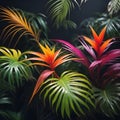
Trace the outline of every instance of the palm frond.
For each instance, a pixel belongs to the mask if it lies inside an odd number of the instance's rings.
[[[6,96],[6,94],[0,91],[0,105],[9,104],[11,104],[10,98]]]
[[[5,27],[4,28],[2,33],[1,36],[4,41],[5,42],[7,38],[9,38],[11,35],[11,38],[9,42],[9,46],[11,44],[12,40],[18,32],[22,32],[21,33],[18,38],[16,42],[15,43],[15,47],[16,45],[19,41],[20,38],[24,35],[29,35],[33,37],[36,41],[39,41],[39,31],[36,31],[35,27],[32,26],[29,21],[25,15],[25,14],[22,10],[18,10],[14,8],[15,9],[7,8],[2,8],[1,6],[0,11],[1,9],[0,15],[2,19],[2,21],[7,21],[8,23],[9,24]]]
[[[29,15],[29,20],[27,21],[29,21],[31,26],[36,30],[34,31],[37,31],[39,35],[38,38],[39,36],[42,40],[42,38],[47,38],[47,27],[46,16],[44,14],[40,13],[35,14],[31,13],[25,12],[28,17]],[[39,38],[38,39],[39,41]]]
[[[120,96],[120,83],[110,83],[103,89],[101,89],[95,88],[94,93],[95,98],[96,102],[97,110],[103,111],[102,112],[102,113],[109,117],[114,117],[114,116],[119,114],[120,108],[120,104],[119,100]]]
[[[74,4],[75,4],[80,7],[83,3],[87,2],[87,0],[82,0],[79,2],[76,0],[71,1],[73,0],[59,0],[53,1],[55,0],[49,0],[47,6],[48,4],[48,12],[51,18],[52,18],[53,24],[54,25],[58,28],[61,26],[66,27],[64,28],[73,27],[71,28],[76,27],[75,23],[69,20],[67,20],[67,18],[70,19],[68,18],[70,14],[70,11],[73,7],[74,9]],[[67,23],[66,25],[64,24]],[[69,25],[71,26],[68,26]]]
[[[0,50],[1,55],[0,56],[0,73],[1,79],[6,80],[8,81],[11,86],[15,84],[19,85],[17,86],[21,85],[22,81],[22,79],[26,79],[26,80],[30,78],[31,76],[32,78],[32,73],[31,69],[29,65],[29,61],[27,61],[26,57],[27,57],[26,55],[22,55],[21,51],[18,50],[18,51],[14,49],[10,49],[3,47],[1,47]]]
[[[112,15],[119,12],[120,10],[120,0],[110,0],[110,2],[108,4],[107,8],[110,15]]]
[[[90,106],[94,107],[93,99],[93,95],[91,85],[88,79],[85,75],[75,72],[66,71],[59,77],[61,78],[50,78],[45,81],[42,85],[41,90],[41,96],[42,94],[45,102],[48,98],[50,103],[50,104],[55,107],[57,113],[57,111],[60,111],[63,118],[66,114],[70,119],[71,112],[73,112],[79,116],[82,115],[86,114],[85,110],[86,111],[90,111]]]
[[[106,32],[109,37],[113,37],[120,36],[119,30],[120,26],[119,22],[120,24],[120,21],[119,16],[115,16],[111,17],[112,16],[105,14],[100,15],[95,21],[95,25],[96,24],[101,27],[106,26],[107,26],[107,28]]]
[[[50,15],[52,18],[53,21],[54,19],[55,23],[61,23],[65,18],[66,20],[66,18],[68,14],[69,12],[70,14],[70,10],[72,6],[73,8],[73,4],[71,0],[59,0],[53,1],[55,0],[49,0],[48,3],[49,6],[48,11]]]
[[[103,28],[105,26],[107,26],[106,32],[106,36],[107,38],[116,37],[116,36],[118,37],[120,36],[119,27],[120,29],[120,24],[119,24],[120,22],[119,15],[117,16],[111,16],[108,14],[104,13],[102,14],[98,14],[94,17],[89,18],[84,20],[80,25],[80,27],[81,31],[79,32],[83,32],[80,34],[86,34],[90,35],[89,26],[92,26],[97,32],[101,32],[99,30]]]

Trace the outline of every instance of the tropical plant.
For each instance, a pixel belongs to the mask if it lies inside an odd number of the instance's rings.
[[[36,61],[34,62],[30,65],[35,65],[44,66],[48,68],[49,69],[45,69],[40,75],[37,81],[33,94],[31,100],[33,97],[38,91],[40,87],[40,86],[45,79],[52,74],[56,77],[58,77],[58,76],[55,70],[56,67],[65,62],[70,60],[71,58],[70,59],[70,54],[68,54],[60,56],[61,54],[61,50],[59,50],[55,51],[55,47],[54,46],[51,50],[50,48],[47,44],[44,46],[41,44],[39,44],[39,46],[43,53],[32,51],[27,51],[26,54],[30,54],[36,56],[34,57],[27,58],[29,59],[27,60]]]
[[[13,105],[12,104],[12,101],[9,95],[9,91],[13,90],[15,88],[11,88],[11,87],[6,81],[2,80],[0,80],[0,120],[1,118],[2,120],[1,116],[3,116],[2,112],[3,114],[4,112],[8,107],[9,106]]]
[[[112,83],[110,83],[114,81],[118,82],[117,85],[119,85],[119,82],[117,81],[120,77],[120,65],[117,59],[120,58],[120,50],[118,49],[110,49],[110,46],[116,41],[111,39],[110,39],[103,41],[106,29],[106,27],[103,28],[99,35],[97,35],[97,34],[92,27],[90,27],[92,32],[93,38],[93,39],[83,36],[82,37],[80,40],[80,42],[83,46],[88,55],[87,55],[81,50],[77,48],[71,44],[65,41],[61,40],[56,40],[59,42],[63,44],[64,48],[72,53],[77,57],[83,59],[81,60],[77,60],[77,62],[81,62],[88,70],[89,76],[90,74],[90,79],[93,85],[94,86],[99,89],[99,93],[97,90],[94,95],[98,97],[95,99],[100,108],[103,112],[103,113],[108,115],[109,116],[114,116],[116,113],[116,109],[118,109],[120,107],[116,108],[116,104],[118,104],[119,94],[120,90],[119,87],[118,87],[115,89],[112,89]],[[115,91],[116,93],[115,95],[115,99],[112,99],[114,96],[114,95]],[[113,90],[111,94],[107,94],[112,91],[111,90],[111,89]],[[106,109],[110,109],[110,112],[109,110],[105,112]],[[105,96],[101,96],[103,92]],[[118,92],[117,93],[116,91],[117,88]],[[89,54],[89,58],[88,56]],[[108,99],[109,97],[110,99]],[[113,103],[114,101],[114,105]],[[111,113],[112,111],[112,115]],[[102,103],[99,103],[100,102]]]
[[[81,0],[79,4],[78,0],[55,0],[57,1],[52,0],[48,0],[48,12],[50,16],[50,17],[52,20],[54,24],[52,25],[54,25],[58,28],[61,26],[65,26],[67,28],[70,26],[74,28],[76,27],[76,25],[73,21],[69,20],[70,11],[73,7],[74,9],[74,6],[75,4],[79,6],[79,7],[88,0]]]
[[[76,72],[66,71],[62,73],[62,74],[59,78],[55,78],[55,77],[47,79],[43,84],[40,93],[43,94],[44,98],[44,101],[48,99],[49,99],[50,104],[53,106],[55,106],[56,111],[60,111],[58,110],[60,109],[61,114],[63,118],[67,115],[69,118],[72,114],[71,111],[74,111],[79,117],[81,114],[84,115],[86,114],[86,110],[89,111],[90,111],[90,104],[92,108],[93,106],[94,108],[93,97],[93,93],[91,87],[91,85],[88,79],[85,75]]]
[[[23,116],[22,112],[18,112],[18,113],[10,111],[0,111],[0,115],[2,115],[4,119],[5,120],[23,120]]]
[[[94,17],[92,17],[85,19],[82,23],[81,21],[79,28],[80,26],[80,31],[81,33],[79,34],[89,34],[87,35],[91,34],[89,32],[89,26],[91,26],[95,29],[96,29],[97,32],[101,32],[99,30],[103,28],[105,26],[107,26],[106,33],[106,37],[120,37],[119,29],[120,27],[120,17],[119,13],[120,9],[120,0],[110,0],[108,4],[107,11],[107,12],[100,14],[102,13],[96,13]]]
[[[118,13],[120,10],[120,0],[110,0],[110,2],[108,4],[107,8],[110,15],[112,15]]]
[[[29,80],[27,79],[31,79],[32,75],[32,70],[29,65],[29,61],[27,61],[27,56],[22,54],[20,50],[10,49],[9,49],[5,47],[0,47],[0,75],[2,80],[7,80],[11,86],[14,85],[12,86],[16,85],[18,86],[22,84],[22,80],[24,79]]]
[[[90,106],[88,105],[94,106],[94,104],[92,100],[90,99],[93,99],[92,94],[91,84],[90,83],[86,76],[76,72],[63,72],[61,76],[59,78],[59,75],[57,74],[55,69],[60,65],[70,60],[74,59],[75,58],[71,58],[70,54],[61,55],[61,49],[56,51],[55,52],[55,47],[54,47],[50,49],[48,45],[45,45],[45,48],[43,45],[39,44],[43,54],[39,52],[30,51],[26,52],[26,54],[30,54],[35,56],[36,57],[31,57],[27,59],[35,62],[32,63],[32,65],[38,65],[47,67],[49,69],[45,69],[40,75],[35,86],[30,102],[38,91],[40,90],[44,97],[44,100],[46,100],[46,98],[49,98],[49,101],[52,106],[55,106],[57,112],[59,108],[60,110],[63,118],[65,115],[66,114],[69,118],[70,116],[71,110],[75,112],[78,116],[81,112],[81,114],[85,114],[85,113],[84,109],[89,110],[90,110]],[[46,78],[51,77],[48,79]],[[42,84],[42,89],[41,87]],[[61,106],[62,104],[62,108]]]
[[[112,68],[112,66],[111,62],[116,61],[117,61],[118,56],[119,58],[120,56],[119,49],[112,49],[114,50],[109,49],[112,44],[116,42],[115,40],[111,39],[110,39],[103,41],[106,29],[106,27],[104,27],[99,35],[97,35],[97,34],[91,26],[91,30],[93,35],[93,39],[89,38],[85,36],[82,36],[81,40],[80,38],[80,42],[84,48],[91,57],[87,57],[85,53],[81,50],[77,48],[71,44],[65,41],[61,40],[56,40],[61,43],[65,46],[65,49],[71,52],[77,57],[79,58],[78,62],[80,62],[87,67],[90,73],[94,71],[94,69],[96,73],[96,68],[99,64],[99,69],[101,69],[105,67],[103,66],[110,65]],[[100,80],[101,76],[100,74],[99,74],[100,76],[97,75]],[[84,60],[80,60],[80,58],[82,59]],[[98,70],[99,72],[98,73],[101,71],[99,70]],[[117,65],[118,63],[116,62],[116,63]],[[111,69],[114,70],[116,69]],[[93,73],[91,76],[92,77]],[[115,66],[115,62],[114,64]],[[93,81],[94,83],[94,80]]]
[[[30,67],[32,65],[38,65],[43,67],[47,67],[47,69],[43,70],[38,79],[36,84],[32,95],[30,99],[30,102],[36,94],[39,91],[42,84],[47,78],[60,79],[61,82],[65,79],[65,81],[66,86],[70,84],[71,86],[71,82],[66,82],[67,81],[74,81],[71,79],[76,78],[76,82],[72,82],[74,84],[68,89],[72,89],[69,98],[71,97],[70,106],[71,109],[68,113],[65,108],[69,106],[70,105],[66,104],[65,99],[60,99],[62,103],[65,107],[61,109],[61,113],[63,117],[64,117],[66,113],[69,118],[70,116],[71,111],[74,111],[78,116],[78,113],[85,114],[85,109],[89,111],[90,110],[90,106],[94,106],[94,104],[92,100],[92,90],[91,85],[87,78],[83,75],[75,72],[64,72],[60,78],[57,72],[56,73],[56,68],[60,65],[68,61],[75,59],[76,58],[71,58],[71,56],[72,55],[63,53],[60,49],[56,51],[55,48],[56,47],[50,48],[46,43],[45,46],[40,43],[39,42],[39,38],[40,32],[34,23],[33,25],[31,21],[31,19],[27,19],[23,11],[22,11],[15,9],[5,8],[1,8],[1,14],[2,20],[5,20],[9,22],[8,26],[5,27],[2,33],[2,37],[7,39],[8,38],[12,35],[9,46],[10,45],[11,45],[12,40],[19,31],[20,34],[16,42],[15,43],[15,48],[20,39],[23,35],[28,35],[32,37],[40,48],[43,53],[39,52],[32,51],[28,51],[23,53],[22,54],[20,50],[10,49],[5,48],[7,47],[1,47],[0,49],[1,55],[0,60],[1,64],[0,66],[1,72],[0,74],[4,80],[8,81],[11,85],[17,84],[19,86],[21,83],[23,79],[29,79],[29,77],[33,77],[30,75],[32,75]],[[61,97],[62,93],[61,91],[61,93],[57,98]],[[28,59],[27,56],[29,53],[30,57]],[[45,90],[46,93],[50,91]],[[32,61],[34,63],[32,63],[28,61]],[[79,96],[83,98],[81,98],[77,97]],[[67,80],[64,78],[68,77],[67,78]],[[77,106],[77,105],[81,105],[82,106]],[[57,106],[60,107],[60,105]]]
[[[63,119],[67,116],[69,120],[72,115],[80,116],[89,114],[96,106],[96,111],[101,111],[105,115],[114,117],[120,110],[120,106],[119,100],[120,94],[120,85],[118,80],[120,77],[120,65],[119,61],[120,53],[119,49],[111,49],[111,45],[113,45],[116,41],[112,38],[105,40],[104,41],[105,33],[108,29],[108,25],[102,29],[99,35],[94,31],[93,27],[90,27],[93,37],[91,38],[84,36],[80,36],[79,40],[81,44],[84,49],[78,48],[68,42],[61,40],[56,40],[63,44],[66,51],[62,51],[62,49],[56,49],[56,46],[52,46],[46,41],[40,41],[42,32],[47,40],[46,29],[46,24],[42,17],[38,15],[38,16],[28,13],[22,11],[18,9],[5,8],[1,8],[1,13],[2,21],[7,21],[8,23],[4,28],[1,37],[4,39],[3,44],[7,41],[9,42],[9,46],[14,43],[13,38],[17,38],[13,47],[16,48],[22,37],[25,36],[29,39],[33,39],[37,46],[35,50],[29,50],[22,52],[20,50],[12,49],[4,47],[0,47],[0,75],[2,79],[0,82],[4,82],[7,83],[14,88],[16,84],[19,87],[25,79],[26,80],[33,78],[32,71],[32,66],[36,66],[33,68],[37,68],[39,76],[34,76],[37,80],[32,94],[29,101],[30,104],[35,96],[39,93],[40,98],[46,103],[48,102],[51,107],[58,113],[60,113]],[[64,22],[67,27],[72,22],[67,20],[71,8],[74,7],[74,3],[78,4],[78,1],[74,0],[56,0],[58,1],[49,0],[47,4],[51,6],[48,7],[48,11],[52,17],[52,19],[56,25],[64,24]],[[74,60],[77,64],[82,63],[83,67],[87,70],[87,75],[86,73],[82,74],[78,72],[79,71],[74,72],[70,70],[70,66],[63,71],[59,71],[59,69],[63,64],[63,68],[67,62],[72,63]],[[18,111],[12,112],[7,111],[3,112],[2,110],[1,113],[8,119],[22,119],[22,115]],[[119,20],[115,20],[118,22],[113,22],[115,26],[119,27]],[[81,3],[86,2],[86,0],[81,0]],[[5,97],[7,96],[2,96],[1,99]],[[101,28],[98,25],[97,28]],[[106,109],[110,109],[107,112]],[[111,24],[114,29],[115,27]],[[103,26],[107,24],[102,24]],[[11,39],[8,41],[9,37]],[[72,25],[74,26],[74,22]]]
[[[3,30],[1,34],[1,38],[3,41],[3,46],[4,44],[5,43],[7,39],[9,39],[8,44],[9,42],[8,47],[10,47],[10,45],[14,44],[13,48],[14,47],[16,47],[16,46],[19,42],[21,37],[26,36],[31,36],[31,38],[35,40],[37,42],[39,42],[40,38],[41,33],[42,34],[47,38],[47,33],[46,20],[45,22],[44,18],[42,14],[37,14],[37,15],[23,11],[23,10],[12,8],[13,9],[9,8],[5,8],[1,7],[0,10],[1,10],[0,15],[0,17],[3,19],[0,21],[5,21],[9,23],[5,25]],[[13,38],[16,38],[14,37],[18,37],[16,41],[13,41]],[[30,38],[29,39],[30,41]]]
[[[120,98],[120,83],[116,82],[111,81],[113,82],[109,83],[108,83],[104,89],[100,89],[96,88],[94,89],[95,93],[94,94],[96,102],[96,106],[99,112],[100,112],[100,111],[106,115],[106,116],[111,117],[114,119],[115,116],[119,115],[120,107],[119,96]]]
[[[96,29],[97,32],[105,26],[107,26],[106,32],[106,36],[107,38],[112,37],[120,37],[119,29],[120,27],[120,23],[119,25],[120,21],[120,16],[118,15],[110,16],[109,14],[105,13],[101,14],[98,14],[94,17],[89,18],[84,21],[80,24],[80,28],[84,28],[83,29],[81,34],[85,34],[88,33],[89,35],[89,26],[91,26],[95,29]]]

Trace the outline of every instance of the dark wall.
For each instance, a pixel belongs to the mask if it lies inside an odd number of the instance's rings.
[[[36,12],[34,13],[42,12],[46,9],[45,8],[44,6],[47,0],[0,0],[0,5],[4,6],[8,6],[18,8],[25,10],[29,12]]]

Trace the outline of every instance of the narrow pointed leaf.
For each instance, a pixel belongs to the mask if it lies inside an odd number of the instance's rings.
[[[30,103],[35,95],[39,90],[41,86],[41,85],[45,79],[51,75],[54,71],[48,70],[46,70],[42,72],[38,79],[36,84],[34,88],[34,90],[30,99],[29,102]]]

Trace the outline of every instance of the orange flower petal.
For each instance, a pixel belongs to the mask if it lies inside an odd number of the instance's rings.
[[[94,49],[97,53],[98,51],[98,47],[94,40],[91,39],[85,36],[83,36],[84,40],[88,42]]]
[[[90,27],[90,28],[92,32],[93,37],[95,41],[99,46],[100,44],[99,45],[100,42],[99,37],[92,27]]]
[[[109,39],[107,40],[102,44],[100,48],[99,55],[101,55],[105,50],[111,41],[113,39]]]
[[[63,56],[62,56],[58,58],[58,59],[54,61],[53,66],[54,68],[67,61],[72,60],[70,57],[70,54],[68,54]]]
[[[99,41],[98,41],[101,46],[102,41],[103,41],[106,30],[106,25],[101,31],[99,35]]]

